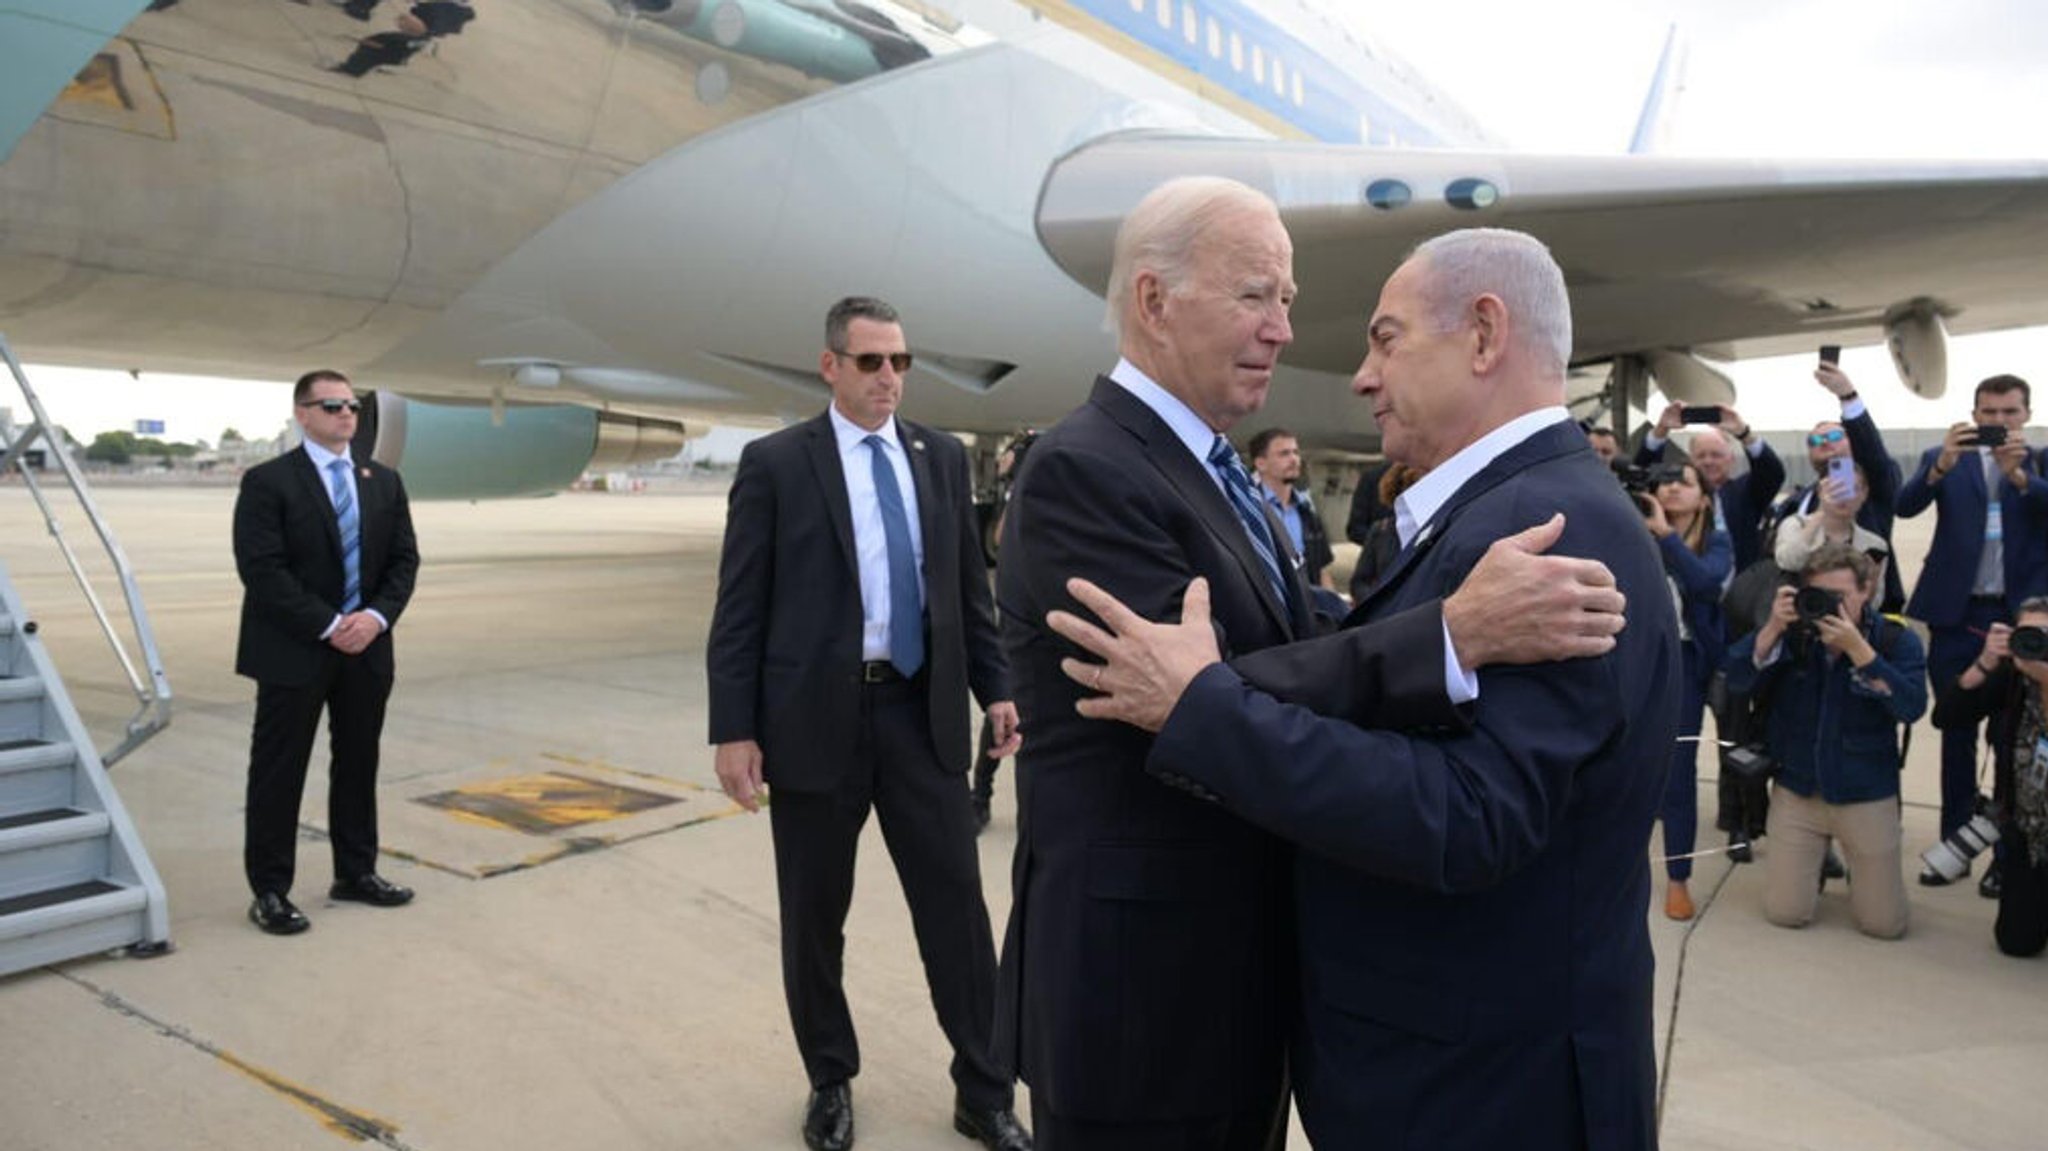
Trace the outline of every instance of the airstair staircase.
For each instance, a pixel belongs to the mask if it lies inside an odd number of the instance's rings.
[[[46,523],[142,703],[123,740],[103,761],[5,567],[0,565],[0,976],[87,955],[125,948],[130,955],[147,956],[169,951],[169,918],[163,886],[110,779],[107,767],[168,724],[170,693],[131,571],[5,340],[0,337],[0,357],[11,371],[36,418],[26,429],[0,428],[0,474],[16,472],[43,511]],[[107,548],[127,598],[148,673],[146,683],[113,628],[81,563],[67,543],[29,462],[30,447],[41,438]]]

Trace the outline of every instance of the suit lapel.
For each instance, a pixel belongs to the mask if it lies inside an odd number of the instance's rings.
[[[854,543],[849,500],[843,464],[828,413],[822,413],[807,424],[808,447],[812,465],[830,522],[849,571],[857,577],[859,570]]]
[[[1580,450],[1590,451],[1582,435],[1567,420],[1540,430],[1500,455],[1459,487],[1418,531],[1414,540],[1399,552],[1394,562],[1348,617],[1347,624],[1362,621],[1375,606],[1400,584],[1421,557],[1433,548],[1463,508],[1511,477],[1535,464]]]
[[[309,501],[318,508],[335,558],[339,560],[342,554],[342,547],[337,516],[333,504],[333,497],[323,477],[304,448],[300,447],[291,452],[292,470],[296,473]]]
[[[896,422],[898,438],[908,458],[918,509],[919,526],[925,559],[926,581],[929,585],[941,527],[945,521],[938,508],[939,500],[923,429],[899,418]]]
[[[1090,400],[1142,442],[1148,460],[1217,540],[1235,557],[1246,579],[1274,621],[1289,635],[1297,631],[1287,606],[1276,600],[1264,566],[1255,553],[1246,530],[1209,468],[1192,454],[1164,420],[1122,386],[1105,377],[1099,377]]]

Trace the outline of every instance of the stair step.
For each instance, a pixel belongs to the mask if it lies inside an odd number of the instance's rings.
[[[0,819],[0,854],[106,835],[111,825],[111,820],[104,812],[81,812],[67,807],[23,813]]]
[[[0,832],[50,823],[84,815],[85,813],[69,808],[51,808],[5,816],[0,816]]]
[[[38,699],[43,697],[45,693],[42,679],[35,675],[23,675],[19,676],[0,676],[0,702]]]
[[[24,912],[87,898],[122,889],[119,885],[103,880],[95,879],[0,900],[0,918]]]
[[[146,937],[147,891],[140,887],[107,885],[106,889],[6,915],[0,915],[0,976],[83,955],[93,954],[142,942]]]
[[[75,748],[69,741],[22,738],[0,741],[0,776],[11,773],[69,766],[76,754]]]

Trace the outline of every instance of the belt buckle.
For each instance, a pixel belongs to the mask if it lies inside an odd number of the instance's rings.
[[[889,682],[897,677],[888,661],[876,660],[863,662],[861,672],[861,682],[871,685]]]

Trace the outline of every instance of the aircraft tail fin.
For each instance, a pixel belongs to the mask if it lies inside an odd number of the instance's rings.
[[[1676,22],[1670,26],[1664,46],[1628,149],[1633,154],[1649,154],[1662,151],[1671,134],[1671,125],[1675,119],[1680,96],[1684,90],[1688,43]]]

